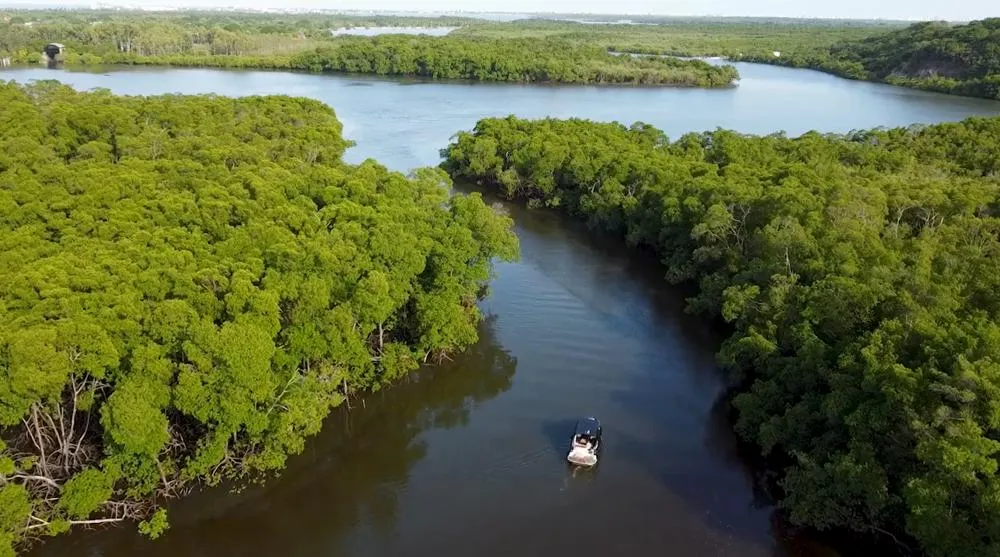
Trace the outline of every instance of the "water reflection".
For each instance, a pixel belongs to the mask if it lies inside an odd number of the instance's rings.
[[[346,153],[346,160],[359,163],[370,156],[398,171],[438,163],[439,151],[456,131],[472,129],[479,118],[515,114],[523,118],[574,117],[629,123],[639,120],[656,126],[675,139],[684,133],[722,127],[749,133],[766,134],[781,130],[795,136],[813,129],[825,132],[847,132],[854,129],[956,120],[975,115],[1000,114],[1000,102],[965,98],[848,80],[816,72],[740,62],[737,66],[743,78],[737,88],[713,90],[673,88],[574,86],[545,86],[509,83],[456,83],[342,75],[318,75],[283,72],[141,67],[79,68],[55,71],[35,67],[0,69],[0,80],[56,79],[80,89],[103,87],[123,94],[212,93],[224,95],[283,94],[315,98],[333,106],[344,125],[344,133],[358,145]],[[371,83],[371,87],[356,87],[361,82]]]
[[[566,462],[565,458],[566,454],[569,450],[569,440],[571,436],[579,417],[575,418],[566,418],[551,420],[545,420],[541,425],[541,430],[546,439],[551,447],[552,453],[561,462]]]
[[[587,232],[582,225],[550,212],[525,210],[508,204],[522,242],[522,262],[501,265],[487,306],[503,317],[485,326],[483,342],[452,364],[413,375],[407,382],[333,414],[325,430],[279,479],[233,497],[215,490],[178,503],[171,511],[174,528],[164,541],[149,545],[128,529],[54,540],[43,554],[105,557],[186,555],[339,556],[541,555],[582,552],[604,555],[659,554],[725,557],[826,556],[826,550],[785,523],[769,505],[762,476],[741,452],[725,418],[724,383],[713,358],[719,339],[701,319],[684,314],[684,293],[666,286],[657,258],[625,249],[619,240]],[[317,98],[336,108],[347,136],[358,143],[347,155],[355,163],[370,156],[397,170],[435,164],[452,134],[486,116],[572,117],[653,123],[675,138],[681,133],[720,126],[756,133],[848,130],[852,128],[942,121],[1000,112],[1000,103],[930,94],[784,68],[740,66],[745,78],[738,89],[719,91],[631,88],[521,86],[514,84],[456,84],[342,76],[149,68],[113,71],[110,75],[31,69],[0,70],[0,79],[58,78],[79,88],[108,87],[119,93],[293,94]],[[590,413],[603,419],[605,447],[598,474],[566,467],[566,444],[576,418]]]
[[[139,555],[151,557],[248,555],[288,557],[326,555],[353,555],[342,538],[359,530],[370,531],[372,540],[390,540],[396,527],[398,499],[405,490],[413,466],[427,455],[428,447],[422,436],[427,430],[464,426],[473,408],[510,388],[518,361],[495,343],[494,318],[488,318],[480,327],[481,340],[456,362],[417,371],[400,385],[333,412],[321,434],[310,442],[305,453],[292,459],[280,477],[234,495],[222,489],[209,490],[179,502],[170,509],[172,528],[164,538],[151,543],[135,533],[133,526],[110,531],[82,533],[52,540],[32,554],[37,556],[58,555],[116,556]],[[363,554],[381,554],[377,547],[366,547]]]
[[[731,428],[726,377],[713,357],[721,339],[702,318],[684,313],[684,294],[666,284],[661,263],[653,254],[623,248],[620,239],[589,229],[583,224],[551,211],[528,210],[516,203],[505,202],[486,190],[466,183],[458,183],[455,190],[481,192],[489,203],[501,203],[515,220],[522,240],[523,260],[574,295],[603,326],[603,343],[620,345],[620,366],[632,368],[609,393],[618,408],[607,412],[604,455],[598,466],[608,468],[606,481],[617,483],[624,476],[679,500],[680,505],[658,504],[665,521],[682,514],[677,508],[690,509],[690,516],[723,538],[714,544],[712,554],[771,546],[767,554],[776,557],[829,557],[837,554],[787,525],[765,488],[765,473],[746,451]],[[564,465],[568,437],[578,416],[567,416],[543,421],[540,428],[558,460]],[[561,491],[574,492],[597,483],[597,470],[571,470],[567,469]],[[673,548],[677,555],[705,554],[703,549],[677,541]],[[620,344],[627,341],[637,342],[638,349]]]

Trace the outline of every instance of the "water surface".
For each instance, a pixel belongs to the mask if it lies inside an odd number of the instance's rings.
[[[163,539],[150,544],[128,528],[75,534],[50,541],[36,555],[67,557],[196,556],[312,557],[588,554],[761,557],[830,555],[829,550],[787,530],[755,492],[753,479],[738,455],[719,400],[724,383],[712,357],[718,341],[700,321],[683,315],[681,295],[665,287],[656,260],[626,251],[617,240],[598,238],[559,216],[509,205],[522,246],[522,262],[501,265],[484,309],[494,316],[483,326],[481,343],[453,362],[416,373],[403,384],[333,412],[324,430],[278,479],[235,495],[216,489],[187,498],[171,508],[172,528]],[[840,79],[816,72],[737,63],[743,78],[737,89],[719,90],[604,87],[558,87],[406,81],[290,73],[148,68],[96,73],[35,69],[0,70],[0,79],[58,79],[82,89],[102,87],[126,94],[207,93],[234,95],[277,93],[313,97],[334,106],[355,146],[346,156],[351,162],[373,157],[397,170],[435,164],[452,134],[487,116],[570,117],[652,123],[675,137],[685,132],[725,127],[755,133],[845,132],[857,128],[957,120],[968,116],[1000,114],[1000,103],[933,94]],[[563,461],[574,420],[592,413],[604,421],[606,450],[597,470],[573,473]]]
[[[99,72],[17,68],[0,70],[0,79],[57,79],[80,89],[103,87],[122,94],[207,93],[235,96],[255,94],[284,94],[316,98],[334,107],[345,126],[344,134],[358,143],[345,157],[354,163],[371,156],[397,170],[438,163],[439,151],[456,131],[471,129],[479,118],[512,114],[525,118],[572,117],[627,123],[642,121],[659,127],[674,139],[685,132],[727,128],[760,135],[780,131],[796,136],[808,131],[847,132],[853,129],[958,120],[973,115],[1000,115],[1000,102],[938,94],[885,85],[847,80],[819,72],[747,63],[734,63],[742,76],[738,88],[716,90],[617,86],[546,86],[499,83],[447,83],[418,80],[395,80],[368,77],[281,72],[196,69],[131,68],[103,70]]]

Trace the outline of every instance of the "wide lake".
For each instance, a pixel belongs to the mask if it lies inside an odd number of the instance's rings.
[[[160,540],[148,543],[131,528],[78,533],[50,541],[35,554],[65,557],[209,557],[525,556],[567,554],[766,557],[835,555],[832,551],[783,525],[755,486],[754,475],[739,454],[720,401],[725,380],[712,357],[719,340],[703,322],[683,314],[683,295],[665,286],[655,260],[626,251],[619,242],[598,237],[555,215],[509,205],[522,246],[521,262],[501,265],[484,309],[491,313],[477,346],[443,366],[421,370],[404,383],[334,412],[324,430],[280,477],[234,494],[220,488],[197,494],[170,507],[172,529]],[[1,80],[57,79],[82,90],[99,87],[123,94],[210,93],[225,95],[280,94],[313,97],[334,107],[355,147],[346,156],[353,163],[371,157],[399,171],[436,163],[451,135],[488,116],[569,117],[651,123],[675,138],[686,132],[724,127],[754,133],[846,132],[853,129],[958,120],[973,115],[1000,115],[1000,104],[844,80],[816,72],[737,63],[742,79],[737,88],[721,90],[446,83],[293,73],[145,68],[91,72],[17,68],[0,71]],[[575,419],[591,413],[604,421],[606,451],[596,470],[573,473],[564,463],[566,447]]]

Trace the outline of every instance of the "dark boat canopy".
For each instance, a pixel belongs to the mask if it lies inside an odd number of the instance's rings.
[[[601,433],[601,425],[598,419],[594,417],[588,417],[580,420],[576,426],[575,435],[582,435],[590,437],[600,437]]]

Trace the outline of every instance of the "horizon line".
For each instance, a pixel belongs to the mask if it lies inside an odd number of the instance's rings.
[[[943,21],[951,23],[964,23],[971,20],[930,19],[900,17],[896,18],[877,17],[872,18],[763,15],[683,14],[644,12],[592,12],[554,11],[506,11],[466,9],[450,10],[411,10],[344,8],[294,7],[269,6],[256,8],[219,4],[202,6],[178,4],[145,7],[128,3],[113,3],[89,2],[83,0],[79,3],[63,4],[48,4],[44,2],[0,2],[0,9],[83,11],[117,10],[139,12],[211,12],[216,11],[254,13],[277,11],[282,12],[315,13],[365,14],[376,15],[380,14],[395,15],[403,14],[424,15],[449,15],[466,14],[516,16],[615,16],[657,18],[773,19],[829,21],[876,22],[904,22]],[[605,23],[613,24],[618,22],[610,21]]]

